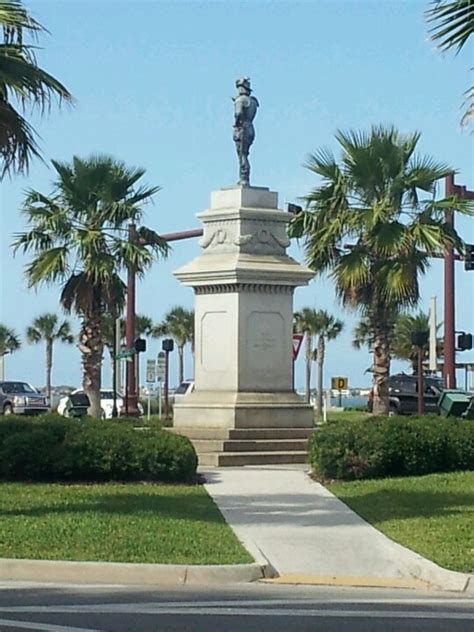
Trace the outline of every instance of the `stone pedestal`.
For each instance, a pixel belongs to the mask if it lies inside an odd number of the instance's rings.
[[[195,391],[174,408],[174,425],[176,429],[203,428],[229,429],[250,428],[305,428],[313,426],[313,409],[294,393],[292,369],[293,294],[295,287],[308,284],[314,273],[285,254],[290,242],[285,231],[289,215],[278,208],[278,195],[266,188],[254,187],[235,187],[211,193],[211,207],[197,216],[204,224],[204,233],[200,243],[203,250],[201,255],[174,273],[184,285],[193,287],[196,296],[195,307]]]

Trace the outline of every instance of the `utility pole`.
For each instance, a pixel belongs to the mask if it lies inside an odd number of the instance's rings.
[[[452,389],[456,389],[455,348],[455,258],[453,247],[451,245],[445,253],[444,262],[444,365],[443,369],[444,383],[445,388]],[[454,171],[445,177],[445,197],[451,197],[456,195],[462,199],[474,199],[474,191],[467,190],[465,186],[454,184]],[[446,224],[454,229],[454,209],[450,209],[446,211]]]

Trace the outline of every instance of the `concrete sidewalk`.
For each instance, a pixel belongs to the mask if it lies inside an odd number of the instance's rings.
[[[362,519],[321,485],[311,480],[307,474],[308,466],[251,466],[235,468],[199,469],[206,480],[206,488],[237,535],[251,552],[262,552],[281,577],[281,581],[291,580],[297,583],[335,583],[353,585],[378,585],[406,587],[424,584],[451,590],[466,590],[470,584],[474,589],[474,582],[470,576],[445,570],[391,540]]]

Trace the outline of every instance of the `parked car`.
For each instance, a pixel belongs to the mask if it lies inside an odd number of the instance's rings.
[[[389,376],[389,414],[412,414],[417,412],[418,398],[418,376],[409,375],[401,373]],[[424,400],[425,412],[439,414],[439,409],[438,403],[443,390],[443,379],[432,376],[426,376],[424,379]],[[373,390],[369,393],[367,405],[369,412],[372,412],[373,404]]]
[[[49,408],[46,396],[38,391],[29,383],[20,381],[2,381],[0,384],[0,411],[2,415],[18,414],[33,415],[48,412]]]
[[[69,395],[62,398],[58,404],[57,411],[59,414],[67,417],[72,416],[83,416],[87,411],[89,405],[88,398],[82,389],[76,389]],[[113,404],[113,390],[100,390],[102,414],[103,419],[108,419],[112,418]],[[117,393],[116,403],[119,416],[123,405],[123,394]],[[141,416],[143,413],[143,406],[138,402],[138,408]]]
[[[194,380],[185,380],[176,388],[174,392],[169,394],[169,402],[173,405],[180,402],[189,394],[194,390]]]

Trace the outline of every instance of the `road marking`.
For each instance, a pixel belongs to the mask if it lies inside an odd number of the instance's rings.
[[[82,628],[58,625],[35,623],[23,621],[19,621],[4,619],[0,619],[0,626],[5,626],[13,628],[25,629],[29,630],[49,632],[104,632],[100,630],[88,628]]]
[[[329,609],[325,608],[315,609],[313,603],[313,608],[286,608],[244,607],[240,604],[236,607],[231,605],[224,607],[212,607],[208,603],[204,606],[191,605],[185,608],[183,604],[178,605],[169,605],[133,604],[129,605],[119,604],[106,604],[102,606],[69,606],[13,608],[3,608],[3,612],[50,614],[84,614],[88,613],[103,614],[117,613],[141,615],[183,615],[206,616],[258,616],[295,617],[293,616],[324,618],[345,618],[412,619],[459,620],[474,620],[474,612],[436,611],[426,611],[414,610],[410,611],[378,610]],[[59,627],[57,632],[69,631],[74,632],[83,630],[75,628]]]
[[[109,612],[129,610],[140,607],[161,608],[177,607],[178,602],[180,608],[221,607],[302,606],[308,605],[315,609],[319,603],[324,606],[330,605],[368,605],[380,607],[388,605],[419,606],[470,605],[474,610],[474,598],[460,597],[439,598],[435,597],[429,598],[416,598],[412,599],[394,598],[381,600],[366,598],[340,599],[325,596],[320,602],[311,598],[299,599],[233,599],[176,601],[155,601],[84,604],[75,604],[71,605],[63,604],[42,606],[42,605],[0,607],[0,612],[11,613],[41,613],[50,611],[67,612],[71,609],[75,611],[94,612],[101,610]]]

